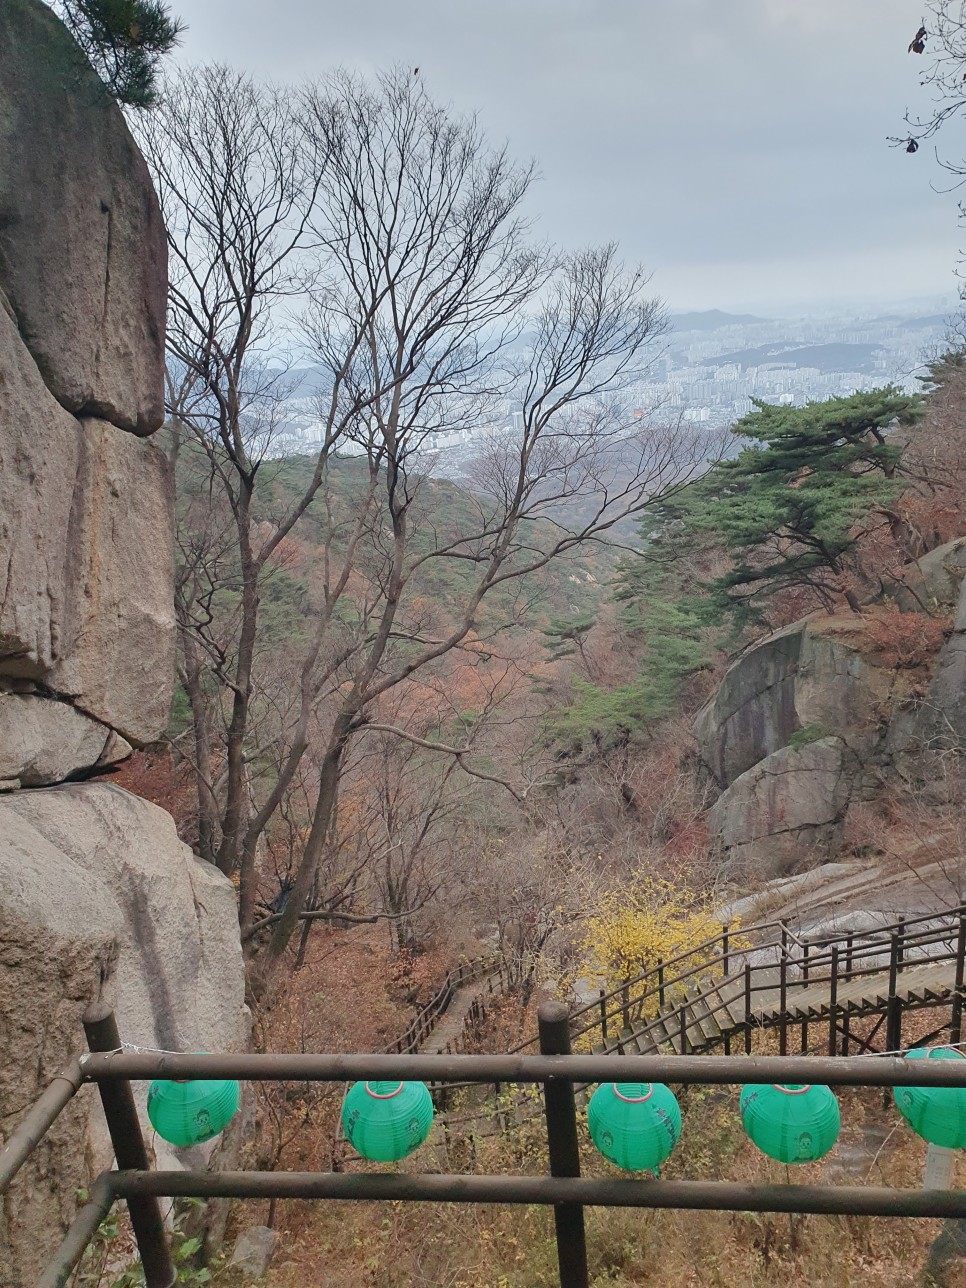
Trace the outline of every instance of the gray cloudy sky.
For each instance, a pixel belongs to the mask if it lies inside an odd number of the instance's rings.
[[[928,144],[914,157],[887,147],[886,135],[901,133],[904,109],[926,104],[917,80],[925,60],[905,52],[921,17],[921,0],[338,0],[172,0],[172,8],[190,25],[179,57],[189,61],[219,60],[274,79],[299,79],[338,65],[369,71],[397,62],[419,67],[430,92],[464,110],[476,110],[487,132],[522,157],[537,157],[542,176],[532,201],[544,234],[567,245],[618,239],[628,259],[643,261],[654,272],[654,288],[674,307],[779,310],[835,302],[885,302],[955,293],[953,271],[961,241],[955,194],[938,195],[929,184],[943,180]],[[966,153],[962,131],[953,125],[940,144]]]

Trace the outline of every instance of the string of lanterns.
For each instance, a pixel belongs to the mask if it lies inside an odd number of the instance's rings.
[[[681,1137],[681,1111],[675,1096],[666,1085],[657,1083],[606,1083],[596,1089],[587,1106],[588,1129],[594,1145],[605,1158],[626,1171],[656,1171],[670,1155]],[[820,1160],[833,1148],[840,1131],[838,1100],[828,1086],[809,1084],[746,1084],[738,1097],[741,1120],[746,1134],[763,1154],[788,1165]],[[344,1136],[362,1157],[376,1161],[398,1161],[415,1151],[429,1136],[435,1114],[430,1090],[423,1082],[354,1082],[345,1095],[341,1115]],[[224,1130],[239,1107],[239,1084],[229,1080],[154,1081],[149,1088],[148,1117],[160,1137],[179,1147],[205,1142]],[[928,1143],[955,1149],[966,1148],[966,1088],[898,1087],[893,1090],[894,1103],[911,1129]],[[951,1047],[916,1048],[906,1053],[908,1059],[963,1059],[963,1053]]]

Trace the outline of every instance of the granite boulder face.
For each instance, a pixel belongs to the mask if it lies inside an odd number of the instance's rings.
[[[166,728],[175,679],[174,513],[167,455],[149,436],[162,422],[166,238],[150,177],[121,113],[52,11],[39,0],[0,0],[0,979],[0,1136],[9,1129],[84,1043],[81,1018],[89,1002],[102,998],[114,1008],[124,1041],[152,1048],[233,1050],[247,1043],[244,972],[233,886],[213,867],[198,861],[178,839],[173,818],[147,802],[95,777],[132,748],[157,739]],[[111,1158],[97,1094],[84,1087],[0,1203],[0,1286],[32,1284],[75,1213],[78,1192]],[[154,1144],[161,1165],[178,1165],[172,1149]],[[212,1162],[203,1147],[190,1163]],[[146,1087],[136,1089],[143,1114]]]
[[[832,859],[837,849],[858,766],[856,757],[840,738],[826,737],[799,747],[787,746],[773,752],[737,778],[708,812],[708,831],[727,856],[728,876],[740,880],[767,880],[792,873],[809,864]]]
[[[176,1050],[239,1050],[247,1045],[248,1023],[234,889],[214,867],[198,860],[178,838],[172,818],[161,809],[110,784],[85,783],[0,796],[0,963],[5,981],[0,993],[0,1100],[5,1112],[20,1113],[83,1046],[82,1014],[92,999],[103,998],[114,1006],[122,1039],[135,1045]],[[0,1226],[0,1266],[17,1266],[24,1283],[34,1281],[61,1227],[72,1215],[76,1188],[88,1183],[89,1171],[111,1165],[111,1149],[93,1093],[86,1089],[62,1118],[7,1197]],[[159,1167],[179,1167],[184,1153],[155,1138],[153,1144]],[[146,1084],[134,1084],[147,1139],[153,1138],[145,1113]]]
[[[815,615],[775,633],[748,649],[729,669],[713,699],[698,714],[694,727],[702,759],[723,790],[759,761],[788,745],[796,733],[807,729],[813,738],[835,735],[862,758],[871,754],[879,740],[893,700],[894,672],[875,663],[873,650],[867,646],[865,622],[852,615],[835,617]]]
[[[167,249],[161,212],[146,165],[122,115],[62,23],[41,0],[5,0],[0,6],[0,284],[22,339],[54,398],[70,413],[98,418],[139,435],[151,434],[163,421],[163,368]]]
[[[0,309],[0,680],[27,680],[68,701],[133,744],[155,740],[165,727],[173,689],[176,636],[173,602],[173,496],[166,454],[153,442],[127,434],[104,421],[80,420],[65,411],[47,389],[9,314]]]
[[[60,783],[80,773],[107,768],[131,754],[131,746],[112,730],[86,716],[72,705],[34,694],[0,691],[0,791]]]

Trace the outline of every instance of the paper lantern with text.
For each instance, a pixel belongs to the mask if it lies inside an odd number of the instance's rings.
[[[239,1108],[239,1085],[236,1081],[223,1079],[172,1081],[158,1079],[151,1083],[148,1094],[147,1109],[149,1119],[157,1134],[169,1143],[182,1147],[202,1143],[219,1134],[227,1125]]]
[[[743,1126],[748,1136],[764,1154],[781,1162],[791,1164],[811,1162],[821,1158],[833,1147],[839,1134],[840,1116],[838,1102],[829,1087],[822,1085],[792,1084],[748,1084],[741,1089],[740,1109]]]
[[[354,1083],[347,1092],[342,1106],[342,1124],[345,1137],[357,1152],[367,1159],[379,1161],[395,1161],[405,1157],[421,1145],[428,1136],[433,1121],[433,1102],[428,1088],[421,1082],[372,1081]]]
[[[656,1169],[671,1153],[679,1138],[681,1129],[681,1114],[676,1098],[666,1085],[652,1083],[602,1084],[593,1094],[587,1109],[588,1127],[594,1146],[608,1159],[625,1170],[639,1171]]]
[[[905,1120],[915,1133],[931,1144],[954,1149],[966,1148],[966,1088],[942,1087],[909,1087],[893,1088],[894,1102]],[[963,1052],[951,1047],[914,1048],[906,1053],[906,1059],[965,1059]]]

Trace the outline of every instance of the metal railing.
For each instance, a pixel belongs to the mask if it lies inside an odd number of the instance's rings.
[[[966,955],[966,904],[947,911],[903,919],[869,931],[848,931],[811,940],[796,935],[783,920],[765,922],[739,929],[725,925],[720,933],[636,975],[570,1012],[571,1039],[576,1042],[585,1037],[618,1054],[630,1043],[668,1041],[669,1023],[677,1025],[678,1051],[689,1050],[691,1029],[698,1029],[700,1047],[721,1043],[728,1055],[733,1034],[743,1032],[745,1052],[750,1053],[753,1028],[778,1027],[781,1054],[787,1054],[788,1031],[793,1022],[802,1024],[802,1051],[808,1048],[810,1017],[792,1021],[790,1014],[794,990],[806,985],[823,990],[828,1002],[820,1008],[829,1019],[829,1054],[837,1054],[831,1044],[840,1038],[848,1055],[848,1017],[881,1012],[887,1016],[886,1050],[900,1049],[903,1010],[928,1003],[904,1002],[898,980],[906,968],[927,963],[956,963],[947,994],[952,1000],[951,1041],[961,1040],[964,966]],[[839,987],[862,977],[883,976],[888,988],[868,1005],[838,1004]],[[705,1020],[728,1016],[718,1039],[707,1038],[692,1016],[697,1008]],[[766,1012],[756,1007],[756,994],[778,994],[777,1005]],[[738,991],[744,998],[744,1015],[738,1024],[730,1019]],[[538,1040],[534,1035],[512,1049],[519,1052],[535,1048]]]
[[[614,1080],[711,1084],[820,1082],[833,1086],[944,1086],[966,1088],[966,1061],[907,1061],[895,1058],[789,1056],[571,1055],[567,1007],[545,1002],[539,1013],[539,1055],[369,1055],[251,1054],[183,1055],[123,1051],[112,1012],[98,1003],[84,1016],[90,1054],[75,1061],[49,1086],[0,1150],[0,1194],[7,1188],[76,1091],[85,1083],[97,1084],[117,1160],[118,1170],[102,1173],[38,1281],[37,1288],[63,1288],[104,1217],[118,1199],[127,1202],[148,1288],[172,1288],[176,1277],[158,1200],[162,1196],[317,1199],[542,1204],[554,1209],[561,1288],[588,1288],[583,1212],[584,1205],[864,1215],[966,1218],[966,1192],[845,1186],[757,1185],[711,1182],[581,1178],[574,1085]],[[432,1082],[486,1082],[543,1084],[549,1173],[544,1176],[162,1171],[151,1171],[134,1103],[130,1080],[230,1078],[254,1081],[344,1082],[365,1079],[420,1079]]]

